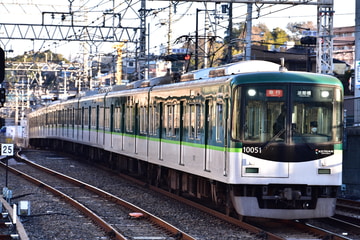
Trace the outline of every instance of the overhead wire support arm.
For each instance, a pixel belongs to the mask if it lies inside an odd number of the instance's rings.
[[[122,27],[120,28],[112,26],[100,26],[78,25],[66,25],[44,24],[22,24],[0,23],[0,29],[2,30],[2,34],[0,34],[0,39],[5,39],[9,40],[13,39],[22,40],[56,40],[60,41],[101,42],[121,42],[124,38],[131,42],[137,42],[138,31],[142,28],[138,27]]]

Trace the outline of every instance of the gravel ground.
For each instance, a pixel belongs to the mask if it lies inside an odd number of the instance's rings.
[[[227,224],[202,212],[173,200],[128,182],[116,176],[89,165],[73,160],[66,156],[61,157],[58,153],[42,151],[32,151],[24,153],[26,157],[38,163],[98,187],[143,208],[157,216],[164,219],[185,232],[200,240],[233,240],[237,239],[242,240],[254,240],[256,237],[234,226]],[[30,184],[16,176],[9,174],[9,189],[13,190],[13,197],[25,194],[29,195],[14,199],[14,203],[20,200],[27,200],[31,201],[31,216],[24,218],[23,224],[27,231],[30,238],[38,240],[47,239],[109,239],[103,231],[102,231],[88,219],[72,207],[42,189]],[[0,171],[1,176],[5,176],[5,170],[1,168]],[[10,161],[9,165],[16,164],[14,161]]]

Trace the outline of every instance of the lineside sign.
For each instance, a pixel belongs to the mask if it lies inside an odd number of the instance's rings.
[[[222,2],[241,3],[248,3],[267,4],[282,4],[301,5],[327,5],[332,6],[334,0],[180,0],[178,1],[189,2]]]
[[[1,155],[4,156],[13,156],[14,152],[14,144],[1,144]]]

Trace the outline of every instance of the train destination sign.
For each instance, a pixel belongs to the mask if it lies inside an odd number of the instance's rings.
[[[267,89],[266,92],[266,97],[283,97],[283,90],[281,89]]]

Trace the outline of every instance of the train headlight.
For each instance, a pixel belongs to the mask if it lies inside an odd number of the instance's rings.
[[[256,94],[256,90],[254,89],[249,89],[248,91],[248,95],[251,96],[255,96]]]
[[[325,90],[323,91],[321,91],[321,97],[324,98],[328,98],[330,96],[330,92]]]

